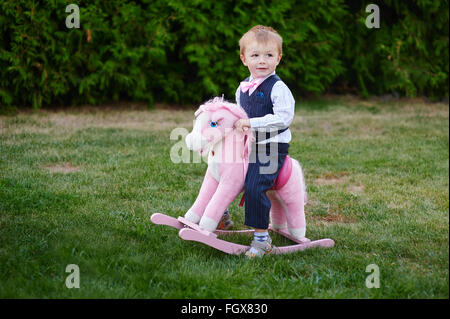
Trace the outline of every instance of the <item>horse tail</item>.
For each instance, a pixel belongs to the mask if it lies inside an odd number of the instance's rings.
[[[301,187],[303,191],[304,201],[304,205],[306,205],[308,200],[307,191],[306,184],[305,186],[305,181],[304,177],[303,170],[300,163],[297,160],[298,166],[299,164],[300,173]]]

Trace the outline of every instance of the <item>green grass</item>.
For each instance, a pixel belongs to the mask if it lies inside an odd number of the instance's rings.
[[[309,192],[307,211],[307,236],[312,239],[331,238],[337,243],[334,248],[312,250],[254,260],[224,254],[200,243],[182,241],[173,228],[151,224],[150,215],[160,212],[176,217],[185,213],[195,199],[204,175],[206,164],[175,164],[170,161],[170,149],[176,142],[168,138],[175,127],[192,128],[193,111],[129,109],[96,109],[24,112],[13,116],[0,116],[0,298],[449,298],[449,121],[448,105],[408,101],[384,103],[375,100],[363,101],[346,98],[297,103],[296,116],[291,126],[293,137],[289,154],[302,163]],[[65,285],[67,264],[77,264],[80,269],[80,289],[68,289]],[[380,268],[380,288],[366,289],[366,267],[374,263]],[[243,210],[236,199],[230,208],[236,227],[243,228]],[[244,236],[233,236],[232,241],[248,244],[251,238]],[[273,234],[276,245],[291,244],[288,240]]]

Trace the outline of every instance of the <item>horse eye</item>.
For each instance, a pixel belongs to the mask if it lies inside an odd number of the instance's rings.
[[[219,122],[212,122],[210,123],[211,127],[217,127],[218,123]]]

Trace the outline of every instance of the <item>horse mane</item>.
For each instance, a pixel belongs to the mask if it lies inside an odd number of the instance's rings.
[[[216,97],[208,101],[201,105],[195,113],[195,118],[201,113],[205,111],[208,112],[215,112],[221,109],[225,109],[231,113],[235,116],[240,119],[248,119],[248,116],[244,109],[237,104],[226,101],[223,97]],[[244,138],[244,146],[243,150],[242,157],[244,161],[248,161],[252,149],[251,145],[255,140],[253,136],[252,130],[249,129],[245,132],[243,132]],[[244,181],[246,172],[244,169]]]
[[[205,111],[210,112],[214,112],[220,109],[225,109],[227,110],[240,119],[244,118],[245,119],[249,118],[243,108],[242,108],[238,105],[237,104],[226,101],[223,97],[216,97],[214,98],[209,100],[200,106],[196,112],[195,113],[196,118],[201,112]]]

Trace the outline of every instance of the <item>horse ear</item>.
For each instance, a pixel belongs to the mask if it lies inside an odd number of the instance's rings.
[[[194,113],[195,118],[196,117],[201,113],[204,111],[200,108]]]

